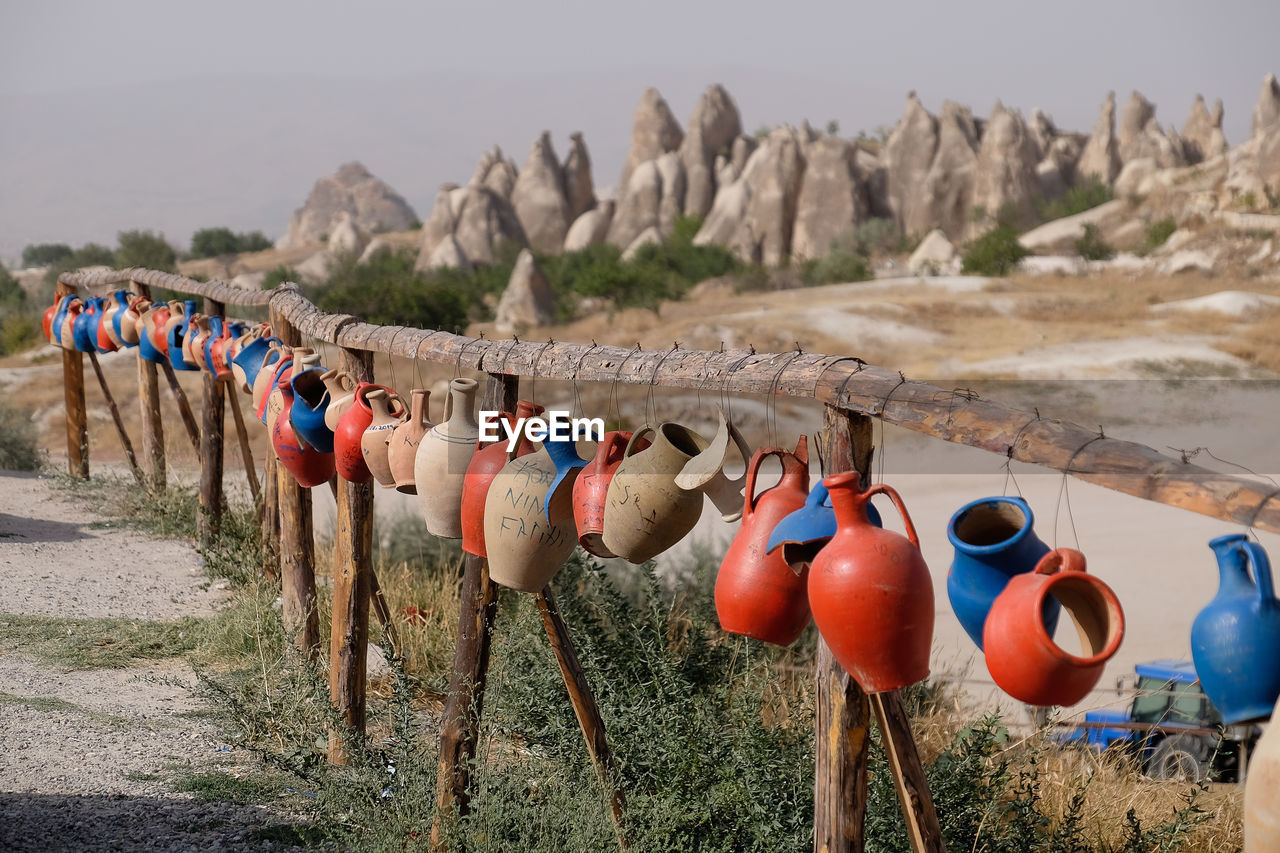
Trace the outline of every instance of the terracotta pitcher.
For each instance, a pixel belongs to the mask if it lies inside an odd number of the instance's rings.
[[[478,442],[476,451],[469,462],[464,481],[461,506],[462,546],[465,552],[483,557],[487,555],[484,536],[485,502],[490,485],[499,472],[509,462],[510,455],[507,450],[507,439],[504,435],[497,441],[485,444]],[[522,420],[543,412],[545,408],[523,400],[517,402],[517,410],[514,416],[507,412],[500,412],[499,416],[507,425],[508,430],[515,430]],[[534,451],[536,446],[521,432],[516,449],[516,456],[523,456]]]
[[[262,419],[268,430],[268,435],[274,435],[275,422],[284,410],[284,399],[282,385],[288,388],[297,361],[291,358],[282,359],[279,365],[279,369],[275,371],[273,380],[274,384],[264,401],[264,407]]]
[[[168,306],[164,303],[148,303],[140,299],[137,304],[137,309],[140,313],[137,325],[139,353],[140,357],[150,362],[158,364],[168,360],[165,355],[157,346],[158,326],[168,321]]]
[[[266,406],[266,399],[271,387],[275,381],[281,365],[286,359],[291,362],[291,352],[287,347],[273,345],[268,351],[254,378],[251,396],[255,413],[261,419]]]
[[[139,305],[149,306],[150,302],[139,296],[132,296],[126,291],[118,291],[117,298],[123,295],[124,305],[115,316],[115,322],[117,334],[124,346],[137,346],[140,339],[137,324],[140,316]]]
[[[365,463],[379,484],[385,488],[395,488],[396,484],[389,460],[389,443],[395,429],[406,420],[408,413],[401,397],[393,391],[374,390],[364,396],[373,411],[373,418],[361,437],[361,447]]]
[[[410,416],[394,430],[388,444],[388,461],[397,491],[408,494],[416,494],[416,483],[413,470],[418,446],[425,434],[433,425],[427,418],[430,391],[419,388],[411,390]]]
[[[438,536],[457,539],[462,537],[461,506],[466,473],[475,450],[479,433],[474,407],[478,384],[474,379],[459,378],[450,382],[450,399],[447,405],[448,417],[429,431],[419,445],[415,460],[415,483],[432,485],[428,488],[420,488],[418,492],[419,506],[429,531]]]
[[[300,347],[294,347],[290,353],[291,364],[282,366],[276,373],[275,383],[267,395],[265,421],[270,431],[273,427],[274,419],[278,416],[282,408],[281,391],[279,387],[279,379],[281,375],[291,376],[294,371],[300,373],[310,368],[318,366],[320,355],[310,348]]]
[[[516,456],[517,451],[492,481],[485,503],[484,526],[490,578],[496,583],[525,592],[539,592],[549,583],[577,545],[573,522],[571,489],[561,489],[552,497],[549,516],[544,507],[549,488],[556,474],[556,467],[545,446],[525,456]]]
[[[329,392],[329,400],[325,415],[325,425],[332,431],[336,431],[339,418],[352,404],[357,383],[346,371],[332,370],[323,375],[322,379]]]
[[[123,291],[115,291],[105,299],[102,315],[101,326],[101,334],[105,334],[115,350],[125,345],[119,335],[117,321],[117,315],[122,307],[127,307],[127,302],[122,306],[118,297],[126,293]]]
[[[1085,555],[1073,549],[1061,548],[1046,553],[1031,573],[1015,575],[995,600],[985,622],[983,646],[987,667],[998,687],[1023,703],[1042,706],[1069,706],[1080,702],[1096,685],[1108,660],[1117,652],[1124,635],[1124,613],[1114,592],[1097,577],[1086,573]],[[1071,618],[1079,632],[1082,654],[1071,654],[1057,645],[1047,630],[1043,616],[1044,600],[1052,595]]]
[[[1249,853],[1280,853],[1280,703],[1272,712],[1270,725],[1256,746],[1249,760],[1244,797],[1244,852]]]
[[[612,431],[605,434],[598,444],[594,458],[583,467],[573,485],[573,508],[579,544],[592,555],[610,559],[616,556],[605,547],[603,539],[605,508],[609,485],[621,461],[632,434],[628,431]],[[645,450],[651,443],[646,439],[641,439],[636,446],[636,452]]]
[[[279,380],[284,406],[280,416],[274,419],[271,435],[273,449],[280,463],[303,488],[310,488],[328,482],[335,472],[333,452],[324,452],[302,440],[293,427],[291,416],[291,410],[295,400],[291,379],[282,375]]]
[[[612,553],[633,563],[642,563],[667,550],[691,531],[700,517],[703,492],[681,489],[674,481],[689,460],[706,448],[706,442],[692,430],[671,421],[654,428],[646,426],[633,435],[609,485],[606,502],[603,537],[604,546]],[[650,448],[637,451],[637,442],[652,435]]]
[[[385,386],[362,382],[356,386],[352,404],[339,418],[337,428],[334,432],[334,447],[336,468],[338,475],[352,483],[368,482],[373,476],[365,460],[362,444],[363,434],[373,420],[374,414],[372,405],[367,398],[371,392],[380,391],[385,394],[391,390]]]
[[[837,660],[868,694],[908,687],[928,676],[934,617],[933,585],[920,549],[914,526],[898,493],[889,486],[875,485],[863,493],[857,472],[844,472],[823,479],[834,501],[839,530],[813,561],[809,578],[809,601],[817,627]],[[865,506],[874,494],[887,494],[903,516],[908,537],[872,526]]]
[[[688,490],[698,490],[704,492],[720,512],[723,520],[727,522],[737,521],[743,515],[743,491],[746,473],[732,481],[722,472],[729,453],[736,450],[744,467],[752,455],[749,447],[736,427],[726,417],[722,408],[717,407],[720,423],[715,436],[705,449],[688,462],[675,479],[676,485]]]
[[[118,350],[119,346],[112,333],[112,326],[107,312],[111,304],[110,300],[98,296],[95,300],[97,306],[94,329],[94,344],[97,351],[104,354]]]
[[[720,566],[715,583],[715,603],[721,629],[782,646],[788,646],[799,637],[811,619],[807,595],[808,569],[795,573],[779,550],[767,554],[768,539],[775,526],[788,515],[804,507],[808,495],[809,467],[806,436],[801,435],[793,453],[777,448],[758,448],[747,466],[746,491],[741,524]],[[778,484],[756,495],[755,486],[760,467],[771,456],[776,456],[783,465],[783,474]]]

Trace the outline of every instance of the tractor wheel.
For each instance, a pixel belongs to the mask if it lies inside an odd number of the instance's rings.
[[[1184,734],[1166,738],[1156,745],[1148,763],[1148,775],[1155,779],[1199,782],[1207,772],[1203,759],[1204,745],[1196,738]]]

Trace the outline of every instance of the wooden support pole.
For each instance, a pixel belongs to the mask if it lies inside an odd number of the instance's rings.
[[[232,412],[237,434],[239,445],[247,479],[255,505],[261,498],[261,489],[239,398],[233,382],[222,382],[228,406]]]
[[[147,462],[148,484],[153,493],[163,491],[167,484],[167,466],[165,452],[163,425],[161,415],[157,368],[156,364],[139,356],[137,360],[142,453]],[[150,300],[151,292],[147,285],[134,282],[133,287],[140,296]]]
[[[223,475],[224,471],[224,419],[225,397],[221,382],[211,369],[202,371],[202,426],[200,432],[200,472],[199,509],[197,517],[197,533],[201,542],[207,544],[220,532],[224,505]],[[204,313],[209,316],[223,316],[224,304],[205,298]]]
[[[369,573],[371,594],[371,603],[382,627],[385,636],[394,653],[399,655],[402,649],[389,607],[382,593],[376,573],[371,568]]]
[[[198,456],[201,448],[198,427],[188,399],[178,380],[173,367],[167,360],[160,363],[176,402],[194,451]]]
[[[561,671],[576,716],[581,727],[588,751],[610,804],[612,818],[620,846],[624,851],[628,847],[624,829],[625,795],[618,786],[613,761],[604,726],[598,707],[579,661],[566,625],[556,603],[551,588],[547,585],[535,598],[547,635]]]
[[[942,853],[946,847],[925,774],[899,691],[871,695],[870,701],[881,735],[881,744],[886,754],[907,827],[912,848],[915,853]]]
[[[860,853],[864,848],[864,831],[867,785],[867,760],[870,730],[870,711],[867,696],[835,659],[825,641],[819,638],[815,671],[815,784],[814,853]],[[859,470],[865,484],[870,482],[872,447],[872,418],[825,406],[820,446],[824,476],[850,470]]]
[[[369,632],[369,608],[372,591],[373,482],[353,483],[340,478],[336,485],[336,527],[330,648],[330,682],[331,700],[351,730],[363,734],[366,720],[366,669]],[[373,360],[371,352],[342,349],[339,368],[351,375],[356,382],[373,382]],[[332,731],[329,740],[329,760],[335,764],[345,764],[349,761],[344,747],[343,732]]]
[[[96,352],[89,352],[88,356],[116,427],[122,448],[129,463],[132,474],[139,485],[146,485],[146,479],[138,464],[132,443],[127,433],[118,407],[108,385],[98,359]]]
[[[269,579],[280,578],[280,523],[278,477],[278,464],[273,452],[269,450],[266,455],[264,466],[264,479],[261,524],[261,533],[263,548],[263,576]]]
[[[315,561],[311,493],[301,486],[283,466],[275,465],[275,476],[279,514],[279,561],[282,586],[282,617],[286,633],[293,637],[296,648],[309,657],[315,657],[319,647],[319,629],[314,568]],[[298,346],[301,336],[287,319],[273,311],[271,320],[273,330],[287,346]]]
[[[465,558],[461,583],[459,626],[453,666],[442,720],[437,791],[437,814],[432,829],[432,845],[443,850],[443,820],[467,814],[469,801],[470,765],[476,753],[490,651],[493,622],[497,607],[498,589],[489,579],[487,559],[468,554]],[[518,394],[518,378],[512,375],[489,374],[480,406],[481,410],[514,411]]]
[[[64,349],[62,353],[64,381],[68,467],[69,476],[82,479],[89,479],[89,455],[82,352]]]

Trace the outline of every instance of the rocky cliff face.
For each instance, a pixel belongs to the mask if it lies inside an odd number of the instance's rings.
[[[287,233],[277,243],[277,248],[285,249],[307,244],[324,242],[346,214],[356,227],[367,232],[398,231],[410,229],[417,220],[415,212],[402,197],[373,175],[359,161],[344,164],[332,175],[318,180],[303,206],[293,213]]]

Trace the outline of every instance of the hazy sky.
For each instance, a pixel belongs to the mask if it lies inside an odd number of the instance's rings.
[[[996,99],[1028,111],[1038,105],[1069,129],[1088,130],[1107,91],[1140,90],[1158,105],[1160,121],[1181,127],[1195,93],[1224,98],[1228,141],[1242,140],[1265,72],[1280,71],[1280,2],[1115,1],[1050,4],[1007,1],[907,3],[771,2],[527,2],[411,3],[371,2],[77,2],[0,0],[0,258],[32,240],[111,241],[120,227],[156,226],[182,244],[195,226],[215,224],[263,228],[278,237],[316,178],[348,159],[360,159],[407,197],[425,219],[438,183],[465,180],[484,147],[497,142],[520,164],[538,131],[550,128],[563,155],[570,131],[582,128],[594,157],[597,184],[613,184],[625,153],[632,110],[645,85],[658,85],[683,123],[705,85],[723,81],[735,97],[748,130],[765,123],[838,120],[844,134],[895,122],[907,91],[915,88],[931,111],[953,98],[985,116]]]

